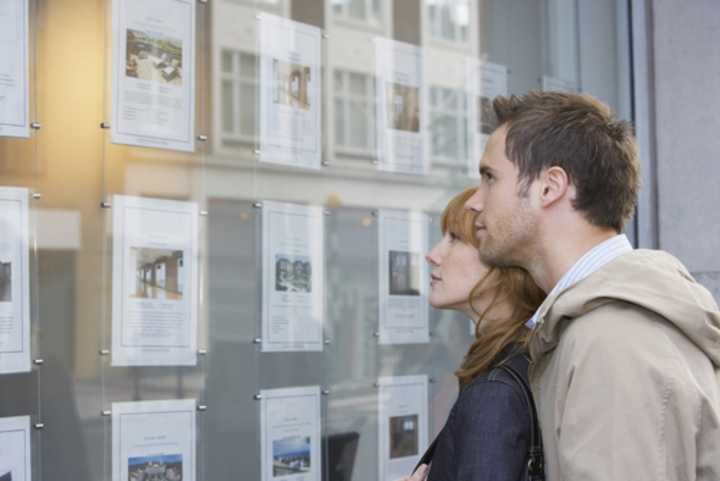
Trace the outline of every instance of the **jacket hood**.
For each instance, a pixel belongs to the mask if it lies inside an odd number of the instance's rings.
[[[540,313],[536,332],[530,343],[530,354],[534,360],[556,347],[563,324],[603,305],[617,301],[633,304],[659,315],[669,321],[709,357],[716,367],[720,366],[720,313],[712,294],[692,277],[680,261],[668,253],[651,250],[634,250],[618,257],[593,274],[567,289],[546,299],[540,307]]]

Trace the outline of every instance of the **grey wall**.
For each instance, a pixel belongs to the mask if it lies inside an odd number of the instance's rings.
[[[651,40],[654,52],[655,125],[656,135],[658,236],[658,246],[678,256],[695,276],[720,298],[720,185],[720,134],[720,3],[716,0],[654,0],[649,3],[652,22]]]

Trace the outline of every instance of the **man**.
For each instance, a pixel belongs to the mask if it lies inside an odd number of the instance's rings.
[[[696,282],[678,260],[660,251],[633,250],[621,229],[634,210],[638,188],[638,167],[635,141],[629,125],[612,117],[607,107],[589,96],[564,93],[540,92],[494,100],[499,126],[491,136],[480,164],[481,179],[476,193],[465,205],[477,213],[476,228],[482,260],[494,265],[515,265],[527,269],[549,296],[529,322],[535,329],[528,348],[532,359],[531,379],[543,432],[547,480],[554,481],[720,480],[720,313],[710,293]]]

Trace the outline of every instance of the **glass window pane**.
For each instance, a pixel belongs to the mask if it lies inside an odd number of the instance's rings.
[[[350,0],[350,16],[357,19],[362,20],[366,20],[366,3],[365,5],[366,0]]]
[[[349,76],[349,85],[351,94],[361,96],[365,96],[367,89],[367,76],[361,74],[351,73]]]
[[[256,97],[258,90],[253,84],[243,83],[240,88],[240,103],[239,107],[240,115],[240,130],[243,135],[255,135],[256,129]]]
[[[342,72],[337,70],[334,73],[334,77],[335,87],[336,93],[337,93],[341,92],[344,88],[344,76]]]
[[[257,60],[256,55],[252,54],[244,53],[240,53],[240,71],[242,76],[246,78],[256,78]]]
[[[344,101],[340,99],[336,99],[334,103],[335,111],[335,141],[337,145],[342,146],[346,144],[345,137],[345,105]]]
[[[222,83],[222,128],[223,132],[233,132],[235,128],[234,121],[234,109],[235,105],[233,87],[233,82],[225,79]]]
[[[367,131],[366,110],[364,104],[360,102],[353,101],[349,103],[349,126],[350,144],[352,147],[365,149],[368,145],[367,136]]]
[[[233,70],[233,59],[234,55],[232,51],[227,50],[223,50],[221,54],[221,59],[222,71],[230,74]]]
[[[443,5],[441,12],[441,38],[448,40],[454,40],[454,27],[451,18],[451,7],[447,5]]]

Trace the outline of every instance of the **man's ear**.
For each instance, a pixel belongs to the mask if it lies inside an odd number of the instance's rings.
[[[540,177],[540,187],[541,189],[539,193],[541,206],[548,207],[560,200],[567,194],[570,187],[570,181],[569,177],[564,169],[558,166],[553,166],[544,170]]]

